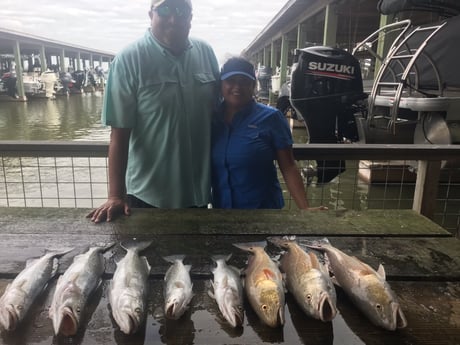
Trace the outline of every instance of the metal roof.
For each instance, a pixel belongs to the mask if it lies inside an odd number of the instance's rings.
[[[48,54],[54,54],[59,55],[64,48],[65,54],[70,57],[77,56],[78,52],[83,56],[92,54],[94,55],[112,58],[116,55],[112,52],[104,51],[69,43],[59,41],[26,33],[16,31],[0,27],[0,54],[13,54],[13,48],[16,41],[20,42],[21,54],[39,54],[41,46],[45,46],[46,52]]]

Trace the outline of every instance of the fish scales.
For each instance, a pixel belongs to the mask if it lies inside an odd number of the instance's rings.
[[[213,293],[209,295],[215,299],[222,314],[227,321],[234,327],[241,326],[244,320],[243,305],[243,289],[241,279],[240,270],[233,266],[227,264],[226,262],[231,256],[216,256],[212,258],[216,263],[216,267],[212,270],[213,276],[213,281],[211,282],[213,289]]]
[[[336,298],[336,292],[328,271],[324,264],[319,261],[317,255],[311,250],[307,252],[303,249],[293,240],[286,240],[279,238],[271,238],[270,241],[287,251],[282,256],[280,262],[281,271],[285,274],[285,280],[287,289],[294,297],[296,301],[301,308],[307,315],[325,322],[330,321],[337,315]]]
[[[69,250],[59,252],[49,252],[37,259],[29,261],[26,266],[6,288],[4,293],[0,299],[0,327],[8,331],[16,329],[17,325],[23,320],[36,298],[44,291],[47,286],[49,281],[55,276],[58,266],[58,262],[57,258],[69,252]]]
[[[177,320],[183,315],[188,308],[190,302],[193,297],[193,293],[192,291],[193,285],[191,281],[190,272],[191,266],[183,264],[184,255],[178,255],[174,256],[170,256],[163,258],[167,261],[173,263],[168,269],[165,275],[164,293],[165,303],[165,315],[167,318]]]
[[[277,266],[264,250],[265,243],[259,244],[246,244],[233,244],[237,247],[252,254],[249,258],[245,272],[244,287],[250,303],[255,312],[264,323],[273,328],[284,325],[285,319],[284,311],[285,305],[285,298],[282,274]]]
[[[112,311],[112,315],[123,333],[130,334],[137,332],[140,326],[145,321],[147,291],[148,287],[148,278],[151,268],[145,256],[140,257],[139,252],[150,246],[151,242],[143,242],[137,243],[135,242],[129,245],[123,243],[122,246],[127,252],[125,256],[117,263],[117,267],[114,273],[109,294],[109,299]]]
[[[330,244],[327,240],[323,240],[320,244],[306,244],[306,246],[326,252],[328,257],[334,278],[358,308],[376,325],[388,330],[395,330],[398,328],[403,328],[407,326],[407,322],[397,297],[385,279],[385,272],[382,264],[377,271],[355,257],[350,256]]]
[[[67,336],[75,335],[79,327],[82,315],[88,299],[91,294],[97,287],[100,283],[105,267],[105,262],[102,253],[108,247],[92,247],[86,253],[76,256],[67,270],[59,277],[53,297],[49,312],[49,316],[53,322],[53,328],[56,335],[61,334]]]

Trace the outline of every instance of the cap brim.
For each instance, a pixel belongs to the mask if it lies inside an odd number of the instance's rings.
[[[254,76],[249,74],[245,72],[239,71],[234,71],[226,73],[221,76],[221,80],[225,80],[232,76],[237,75],[242,75],[247,77],[255,81],[255,77]]]

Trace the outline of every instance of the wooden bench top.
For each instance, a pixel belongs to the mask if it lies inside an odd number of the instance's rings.
[[[133,210],[132,216],[120,218],[110,223],[94,224],[84,217],[89,210],[82,209],[0,208],[0,293],[23,268],[27,259],[40,256],[47,249],[70,247],[75,249],[60,260],[60,272],[64,271],[70,264],[74,255],[85,250],[90,245],[121,241],[133,237],[152,240],[152,246],[143,252],[151,264],[149,308],[145,329],[133,336],[124,336],[111,319],[108,297],[109,284],[117,262],[125,253],[117,244],[106,253],[106,269],[101,286],[92,297],[88,306],[85,325],[71,342],[79,344],[256,344],[334,344],[339,339],[343,339],[342,344],[423,344],[460,345],[460,240],[428,219],[410,210],[389,210],[300,212],[259,210],[253,211],[192,209],[182,210]],[[393,332],[384,331],[372,325],[352,304],[341,289],[337,287],[339,314],[332,322],[324,323],[305,317],[291,297],[287,293],[286,323],[283,328],[274,330],[262,325],[246,302],[245,309],[245,323],[243,329],[232,330],[221,320],[216,304],[209,296],[212,263],[211,255],[232,253],[231,264],[243,269],[247,261],[247,254],[234,247],[232,243],[260,241],[270,236],[294,235],[302,240],[327,237],[333,245],[349,254],[354,255],[376,268],[380,263],[384,265],[389,283],[399,297],[409,324],[407,328]],[[184,318],[175,322],[165,321],[161,314],[163,299],[163,276],[169,264],[161,258],[173,254],[186,254],[186,263],[191,264],[195,295],[190,309]],[[34,306],[24,323],[16,332],[0,334],[0,344],[65,343],[68,339],[53,339],[51,322],[47,317],[47,311],[55,285],[55,279]],[[267,251],[275,258],[280,250],[268,244]]]

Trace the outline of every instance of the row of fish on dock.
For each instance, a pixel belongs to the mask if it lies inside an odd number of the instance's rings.
[[[396,296],[386,281],[383,265],[376,271],[366,264],[332,246],[327,239],[320,241],[299,242],[291,238],[272,237],[267,240],[283,250],[280,261],[276,262],[270,258],[265,249],[266,242],[233,244],[234,246],[250,254],[246,269],[242,270],[226,263],[232,255],[217,255],[212,257],[215,263],[209,295],[215,299],[221,313],[232,327],[241,327],[244,321],[243,298],[244,291],[251,306],[262,322],[271,327],[281,327],[285,321],[284,310],[286,289],[292,294],[301,308],[307,315],[325,322],[331,321],[337,313],[335,283],[343,289],[358,308],[376,325],[388,330],[406,327],[407,323]],[[49,315],[56,335],[72,336],[76,334],[80,326],[80,321],[88,299],[100,283],[105,269],[104,253],[115,244],[91,247],[85,253],[75,256],[72,263],[58,279],[49,310]],[[151,268],[147,258],[139,253],[151,245],[152,241],[128,241],[120,243],[127,253],[118,263],[110,284],[109,301],[113,318],[123,333],[128,334],[136,333],[145,321],[147,310],[148,279]],[[27,266],[6,288],[0,299],[0,329],[11,331],[22,321],[35,300],[46,288],[49,282],[57,273],[59,258],[72,250],[47,253],[38,259],[28,262]],[[164,316],[170,319],[178,319],[184,314],[193,298],[193,286],[190,274],[191,266],[183,263],[184,255],[176,255],[163,258],[171,264],[164,277]]]

